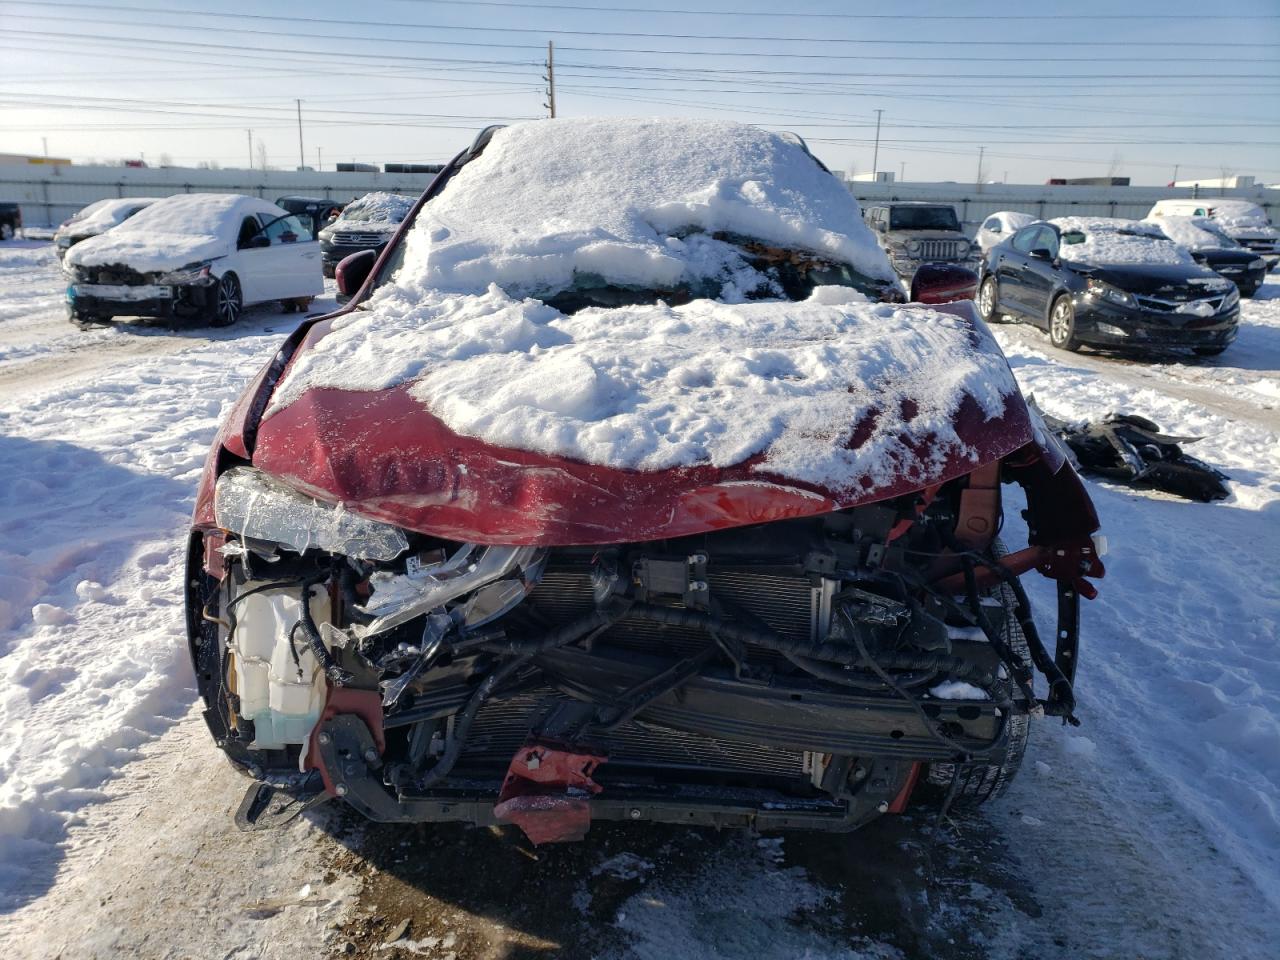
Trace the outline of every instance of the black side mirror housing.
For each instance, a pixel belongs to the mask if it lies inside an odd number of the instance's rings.
[[[345,257],[336,267],[335,276],[339,295],[348,298],[354,296],[360,289],[372,271],[378,257],[378,252],[374,250],[362,250]]]
[[[1029,253],[1030,258],[1046,261],[1051,261],[1054,259],[1053,255],[1049,249],[1041,247],[1032,249]]]

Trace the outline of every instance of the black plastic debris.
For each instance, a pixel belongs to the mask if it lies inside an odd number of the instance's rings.
[[[1226,498],[1230,494],[1225,482],[1229,477],[1210,465],[1183,452],[1182,445],[1198,441],[1201,437],[1176,437],[1163,434],[1157,424],[1143,417],[1130,414],[1108,414],[1101,422],[1068,423],[1043,413],[1032,402],[1047,426],[1066,444],[1078,469],[1083,472],[1142,487],[1153,488],[1191,500],[1209,502]]]

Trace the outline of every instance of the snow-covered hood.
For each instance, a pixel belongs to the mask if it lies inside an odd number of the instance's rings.
[[[962,240],[967,243],[971,243],[961,231],[935,230],[920,230],[904,229],[902,230],[889,230],[885,235],[888,241],[895,246],[904,246],[911,241],[921,241],[944,240],[949,241]]]
[[[1063,217],[1048,221],[1058,227],[1063,237],[1059,252],[1059,258],[1075,265],[1119,267],[1130,265],[1165,265],[1194,267],[1195,263],[1189,252],[1167,238],[1159,227],[1149,223],[1115,218]],[[1083,234],[1083,242],[1068,242],[1069,236]]]
[[[434,293],[418,303],[385,303],[323,321],[309,332],[277,387],[256,436],[253,463],[300,489],[386,521],[437,535],[481,542],[568,544],[650,539],[826,511],[905,493],[967,472],[1032,440],[1032,427],[1016,383],[998,346],[967,303],[939,309],[869,302],[848,288],[820,287],[808,301],[729,304],[708,300],[581,311],[568,317],[538,301],[514,299],[495,286],[481,295]]]
[[[1072,264],[1077,273],[1099,279],[1125,290],[1136,294],[1165,296],[1173,299],[1203,297],[1229,289],[1232,281],[1226,280],[1207,267],[1190,261],[1185,264],[1137,263],[1103,264]]]
[[[264,200],[235,194],[182,194],[156,202],[106,233],[88,239],[69,249],[65,262],[69,268],[122,265],[141,273],[175,270],[193,263],[227,256],[235,250],[237,237],[244,217],[260,213],[270,218],[287,215],[286,211]]]

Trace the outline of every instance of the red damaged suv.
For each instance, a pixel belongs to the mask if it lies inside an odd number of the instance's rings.
[[[382,254],[348,257],[337,273],[348,307],[299,327],[253,380],[218,434],[203,475],[189,544],[189,644],[210,731],[228,758],[254,778],[238,819],[261,827],[336,795],[373,820],[515,823],[536,843],[581,838],[594,818],[776,829],[849,830],[929,793],[947,803],[977,804],[998,794],[1018,769],[1032,716],[1073,718],[1079,599],[1104,572],[1093,544],[1099,521],[1081,481],[1024,402],[1002,353],[970,304],[909,305],[850,194],[796,138],[720,121],[544,120],[485,131],[437,176]],[[1041,643],[1018,575],[1034,569],[1059,585],[1054,650]],[[1030,544],[1008,552],[1000,540],[1003,483],[1024,488]]]

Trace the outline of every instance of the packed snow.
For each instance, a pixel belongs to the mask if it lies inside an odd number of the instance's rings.
[[[1059,255],[1063,260],[1099,265],[1146,264],[1195,265],[1195,261],[1186,250],[1164,236],[1159,227],[1144,222],[1113,218],[1063,217],[1049,221],[1058,227],[1062,236]],[[1083,236],[1077,240],[1071,235]]]
[[[661,290],[702,278],[680,237],[692,232],[741,234],[771,244],[809,251],[849,265],[870,278],[893,280],[892,273],[852,195],[795,142],[751,126],[731,122],[586,118],[529,121],[497,130],[483,153],[463,167],[440,195],[423,209],[409,236],[405,262],[396,282],[402,286],[479,293],[495,282],[513,296],[542,294],[571,288],[575,277],[592,276],[613,284]]]
[[[270,413],[280,410],[314,387],[369,391],[412,380],[412,394],[454,431],[503,447],[535,451],[602,465],[648,470],[703,464],[725,467],[762,454],[758,470],[840,491],[881,487],[905,471],[934,478],[948,457],[971,454],[951,419],[966,398],[975,399],[988,419],[1001,415],[1016,386],[989,333],[978,320],[918,307],[871,303],[851,288],[822,287],[806,302],[773,301],[733,304],[701,299],[675,308],[663,304],[584,309],[568,317],[535,300],[514,300],[495,285],[480,297],[394,288],[369,311],[353,311],[296,360],[274,396]],[[850,450],[854,424],[873,423],[868,438]],[[895,413],[913,403],[916,412],[909,420]]]
[[[123,264],[141,273],[174,270],[199,262],[228,255],[234,251],[243,219],[254,214],[265,214],[270,218],[286,215],[286,211],[264,200],[233,194],[181,194],[156,202],[108,232],[83,241],[67,251],[66,262],[70,267],[90,267]]]

